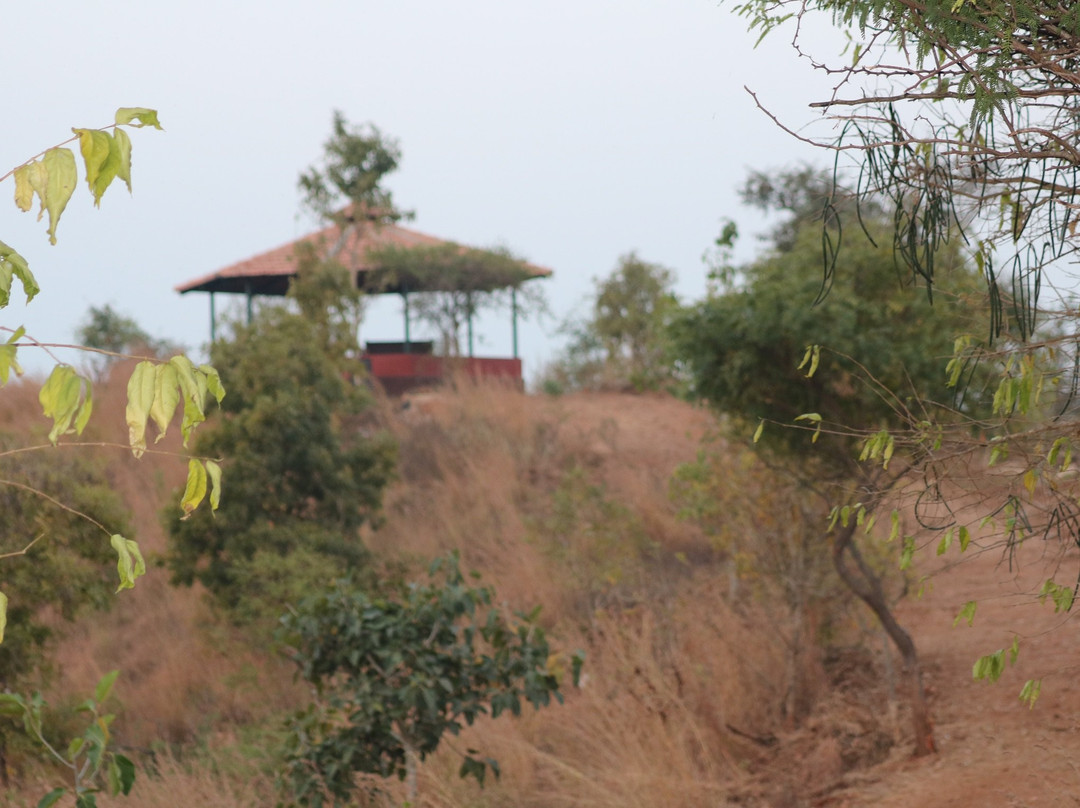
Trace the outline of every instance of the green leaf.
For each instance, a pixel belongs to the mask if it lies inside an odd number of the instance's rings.
[[[1022,688],[1019,697],[1020,700],[1028,705],[1029,709],[1033,708],[1035,703],[1039,697],[1041,690],[1041,680],[1027,680]]]
[[[129,429],[129,441],[133,454],[137,458],[141,457],[146,447],[145,431],[151,408],[154,402],[157,377],[156,367],[153,362],[143,361],[136,365],[129,380],[127,391],[126,421]]]
[[[201,364],[198,369],[205,375],[208,390],[214,396],[216,401],[220,404],[224,397],[226,392],[220,380],[219,372],[209,364]]]
[[[207,471],[201,462],[193,458],[189,462],[189,470],[187,482],[181,504],[184,514],[181,518],[185,519],[193,512],[206,496],[207,490]]]
[[[978,659],[973,667],[973,678],[978,681],[986,679],[992,683],[997,681],[1005,670],[1005,651],[1002,649],[994,653],[984,656]]]
[[[795,421],[807,421],[815,423],[820,423],[822,419],[821,415],[817,413],[805,413],[799,415],[794,418]]]
[[[136,542],[129,540],[118,534],[114,534],[109,542],[118,555],[118,562],[117,567],[120,579],[120,584],[117,589],[117,593],[125,589],[133,588],[135,580],[145,573],[145,562]]]
[[[101,197],[116,176],[120,165],[120,155],[110,134],[104,131],[88,129],[73,129],[80,142],[80,149],[85,165],[85,178],[93,196],[95,206],[99,206]]]
[[[8,598],[4,593],[0,592],[0,643],[3,642],[7,621],[7,614]]]
[[[82,411],[88,408],[83,394],[85,380],[80,377],[71,366],[62,364],[54,367],[48,379],[39,392],[39,399],[45,416],[54,420],[48,438],[55,445],[59,436],[70,431],[73,420],[78,412],[83,426],[90,413]]]
[[[936,550],[936,555],[940,556],[945,554],[953,541],[954,533],[954,528],[949,528],[944,534]]]
[[[67,751],[67,757],[69,761],[73,761],[82,749],[85,743],[85,739],[80,737],[76,737],[69,743]]]
[[[898,510],[894,509],[891,513],[890,520],[891,518],[891,529],[887,541],[891,543],[893,541],[899,536],[900,530],[900,518]]]
[[[37,805],[37,808],[50,808],[58,802],[67,792],[66,788],[58,787],[50,791],[41,799]]]
[[[758,443],[763,433],[765,422],[763,418],[759,423],[753,436],[753,443]]]
[[[130,125],[137,128],[148,126],[161,130],[162,128],[158,120],[158,114],[156,110],[145,108],[120,108],[116,110],[115,119],[116,125]]]
[[[797,369],[801,370],[805,366],[809,363],[809,368],[806,374],[806,378],[812,378],[819,366],[821,345],[808,345],[804,356]]]
[[[179,386],[175,366],[170,363],[164,363],[156,366],[155,379],[155,391],[154,398],[149,411],[149,415],[156,425],[158,432],[155,443],[165,437],[168,428],[180,399]]]
[[[38,294],[40,288],[25,259],[10,246],[0,241],[0,308],[7,306],[10,300],[10,290],[12,278],[16,277],[21,281],[28,303]]]
[[[914,553],[916,548],[914,537],[906,536],[904,539],[903,548],[901,554],[899,565],[899,570],[905,570],[909,568],[913,560]]]
[[[125,130],[117,128],[113,135],[113,141],[116,152],[117,159],[116,176],[124,181],[130,194],[132,189],[131,178],[131,151],[132,147],[130,138]]]
[[[121,754],[115,754],[113,758],[119,772],[120,790],[124,795],[128,795],[132,788],[136,778],[136,769],[134,763],[128,758]]]
[[[959,544],[961,552],[965,552],[971,541],[971,535],[969,529],[965,526],[960,526],[958,531],[959,539]]]
[[[80,405],[77,411],[74,423],[74,428],[77,435],[82,434],[90,418],[93,408],[93,404],[92,385],[89,379],[80,379],[83,386],[83,397]]]
[[[110,695],[116,680],[119,675],[119,670],[113,670],[103,676],[96,686],[95,691],[95,700],[100,704],[104,702]]]
[[[0,693],[0,715],[11,717],[18,717],[23,715],[26,711],[26,707],[24,699],[19,694]]]
[[[966,620],[969,626],[972,626],[977,607],[977,601],[967,601],[964,605],[954,620],[953,627],[957,626],[961,620]]]
[[[47,151],[41,160],[47,172],[47,181],[43,198],[43,212],[47,211],[49,215],[48,235],[52,244],[56,243],[56,228],[63,212],[74,191],[77,181],[76,161],[73,152],[66,148],[54,148]]]
[[[188,441],[194,429],[205,420],[204,402],[208,386],[205,374],[198,373],[194,365],[186,356],[178,355],[171,358],[169,362],[176,370],[178,383],[180,387],[184,405],[181,429],[183,444],[187,446]]]
[[[205,464],[206,470],[211,484],[210,499],[211,510],[215,511],[219,508],[221,493],[221,469],[218,463],[208,459]]]

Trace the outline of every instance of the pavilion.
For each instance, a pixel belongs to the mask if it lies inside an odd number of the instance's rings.
[[[344,231],[336,224],[175,287],[179,293],[209,292],[211,341],[216,338],[216,294],[243,294],[250,323],[254,296],[284,297],[297,270],[297,251],[304,243],[331,255],[352,274],[358,288],[370,294],[400,294],[404,304],[404,332],[402,342],[367,342],[364,358],[374,376],[392,395],[417,386],[437,383],[447,376],[451,361],[470,376],[511,378],[521,384],[522,372],[518,346],[518,285],[528,280],[551,276],[551,269],[502,257],[496,253],[468,248],[391,223],[349,226],[347,222]],[[473,355],[472,317],[468,318],[468,355],[457,359],[434,356],[432,342],[414,342],[411,338],[409,299],[415,293],[464,290],[484,292],[502,288],[511,289],[512,358],[477,357]],[[427,256],[452,256],[454,266],[425,265]]]

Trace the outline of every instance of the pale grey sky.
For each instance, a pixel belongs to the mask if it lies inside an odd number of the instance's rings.
[[[684,300],[704,293],[703,256],[725,215],[754,230],[755,216],[738,208],[735,190],[748,170],[827,158],[794,141],[754,108],[744,83],[795,127],[814,117],[805,104],[824,95],[827,87],[780,37],[755,49],[742,21],[711,0],[465,0],[452,4],[428,0],[311,2],[194,0],[166,5],[133,0],[8,4],[0,69],[7,78],[3,171],[70,135],[70,126],[106,126],[119,105],[158,108],[166,132],[134,131],[133,196],[114,185],[96,211],[83,184],[59,224],[59,246],[49,246],[44,226],[11,205],[10,179],[0,209],[0,237],[28,257],[44,291],[28,308],[17,295],[0,324],[23,325],[41,341],[67,341],[90,306],[110,303],[156,336],[180,341],[198,354],[209,333],[206,295],[176,296],[174,285],[296,238],[315,226],[300,210],[296,176],[319,157],[335,107],[354,123],[372,122],[401,142],[403,163],[389,183],[400,206],[417,211],[411,228],[474,246],[502,245],[556,272],[546,287],[556,317],[522,329],[522,352],[529,377],[556,352],[558,320],[583,304],[593,285],[628,250],[676,271]],[[370,311],[365,338],[400,339],[400,301],[389,297]],[[511,344],[508,317],[488,315],[480,325],[480,354],[506,355]],[[24,352],[25,365],[44,367]]]

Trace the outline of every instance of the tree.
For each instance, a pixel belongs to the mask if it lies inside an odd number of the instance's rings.
[[[1011,3],[970,0],[863,0],[857,1],[749,0],[734,7],[764,37],[791,19],[822,12],[856,37],[844,63],[814,57],[814,65],[838,77],[833,96],[810,105],[824,112],[834,136],[795,135],[832,151],[842,172],[850,158],[858,199],[888,199],[893,219],[892,246],[899,262],[933,294],[939,284],[939,246],[960,237],[985,280],[984,308],[990,313],[985,341],[958,339],[946,367],[952,384],[963,391],[971,368],[989,368],[997,378],[962,419],[931,406],[887,437],[895,451],[909,455],[927,485],[923,493],[953,515],[934,525],[945,548],[961,535],[983,548],[997,544],[1010,555],[1027,536],[1038,535],[1069,545],[1080,539],[1077,503],[1055,480],[1072,465],[1074,430],[1070,408],[1080,382],[1074,308],[1066,293],[1047,301],[1047,293],[1069,287],[1066,267],[1077,250],[1075,209],[1080,166],[1076,109],[1080,94],[1080,10],[1075,5],[1027,0]],[[960,519],[941,490],[989,462],[1009,482],[985,493],[974,520]],[[976,677],[996,678],[1004,650],[979,659]],[[827,280],[839,259],[840,242],[827,240],[824,273]],[[1032,703],[1039,683],[1028,681],[1021,697]],[[795,47],[808,52],[802,29],[796,32]],[[1058,410],[1049,413],[1048,400],[1055,397]]]
[[[389,245],[369,250],[367,259],[377,268],[372,274],[371,284],[375,291],[391,285],[408,287],[411,310],[416,318],[437,330],[447,355],[462,356],[460,336],[463,324],[467,327],[467,348],[470,356],[473,348],[473,320],[483,310],[514,306],[519,314],[540,313],[546,310],[546,301],[541,291],[534,285],[524,285],[534,275],[524,261],[502,248],[485,250],[446,243],[427,246],[402,247]]]
[[[301,806],[348,805],[356,786],[354,776],[357,771],[408,780],[408,805],[416,804],[416,764],[435,752],[445,734],[455,735],[482,715],[520,714],[524,701],[538,708],[563,699],[560,683],[548,664],[552,652],[541,627],[536,622],[540,609],[508,619],[497,605],[492,588],[468,586],[455,554],[432,562],[428,584],[412,584],[395,599],[372,597],[344,579],[329,591],[310,597],[283,618],[282,629],[302,678],[314,687],[318,701],[291,718],[283,783]],[[498,762],[470,749],[463,758],[459,775],[475,777],[482,785],[489,767],[498,776]],[[572,658],[572,680],[576,686],[583,658],[578,652]]]
[[[131,140],[123,127],[161,127],[155,110],[143,108],[122,108],[116,111],[113,125],[99,129],[73,129],[74,136],[14,168],[0,179],[14,178],[16,207],[27,213],[36,200],[40,203],[39,220],[48,213],[50,242],[55,244],[57,225],[78,183],[76,156],[66,144],[78,141],[84,167],[84,177],[97,206],[109,186],[119,178],[131,189]],[[134,369],[128,388],[128,402],[125,415],[129,428],[129,449],[137,458],[146,451],[146,428],[151,419],[163,437],[182,401],[183,409],[181,429],[185,443],[204,418],[209,396],[219,399],[225,394],[212,366],[196,366],[181,355],[165,363],[140,362]],[[16,446],[0,450],[0,458],[9,468],[17,456],[36,451],[47,451],[71,435],[81,436],[93,410],[92,382],[69,365],[58,362],[38,394],[45,416],[53,422],[46,445]],[[4,478],[0,487],[36,494],[69,513],[80,516],[104,532],[118,558],[119,589],[129,588],[146,569],[138,545],[90,516],[53,498],[30,483]],[[9,305],[13,281],[18,279],[29,303],[41,290],[26,260],[13,248],[0,241],[0,309]],[[191,457],[184,509],[192,512],[206,497],[208,476],[213,482],[212,506],[216,504],[218,478],[215,464]],[[0,347],[0,385],[8,383],[11,373],[23,374],[17,359],[18,348],[31,346],[48,350],[52,347],[27,336],[24,328],[0,327],[11,335]],[[7,622],[8,595],[0,592],[0,642]],[[20,550],[9,551],[5,557],[27,555],[36,539]]]
[[[567,325],[571,340],[563,355],[548,371],[549,380],[558,388],[582,389],[612,387],[628,387],[639,391],[660,389],[674,380],[675,374],[667,340],[667,327],[680,304],[672,290],[675,278],[671,271],[659,265],[645,262],[632,252],[621,257],[609,276],[594,281],[595,291],[591,314],[582,322]]]
[[[92,361],[95,377],[100,380],[107,370],[118,358],[139,351],[157,356],[176,351],[169,342],[153,338],[139,326],[135,320],[116,311],[107,303],[104,307],[91,307],[84,321],[76,330],[75,339],[84,347],[99,352]]]
[[[370,433],[363,421],[371,403],[359,357],[357,330],[362,313],[362,294],[340,255],[350,229],[372,226],[401,217],[380,182],[397,164],[398,148],[373,127],[352,129],[340,113],[334,113],[334,133],[326,143],[322,168],[312,167],[300,177],[308,208],[338,223],[343,237],[334,245],[316,245],[297,254],[297,272],[285,305],[264,306],[249,325],[236,325],[231,339],[216,341],[210,350],[230,391],[221,419],[200,438],[197,448],[207,456],[228,456],[230,495],[214,517],[201,512],[188,520],[169,520],[170,545],[169,564],[175,582],[189,585],[198,579],[233,618],[243,622],[276,619],[283,607],[350,569],[360,578],[370,559],[359,535],[361,527],[376,521],[384,489],[391,477],[395,452],[388,436]]]
[[[325,143],[322,165],[309,167],[301,176],[299,181],[306,207],[321,218],[343,226],[349,223],[366,222],[376,223],[395,221],[411,215],[395,207],[391,192],[382,186],[383,178],[397,169],[401,154],[397,140],[385,136],[373,125],[351,126],[340,110],[333,113],[332,135]]]
[[[345,345],[328,339],[334,329],[326,308],[318,319],[277,306],[263,308],[249,325],[236,325],[231,339],[214,342],[211,356],[230,392],[222,405],[223,417],[200,436],[195,449],[204,455],[228,457],[229,493],[214,516],[202,511],[185,520],[169,519],[170,547],[169,563],[175,581],[187,585],[198,579],[239,620],[276,617],[287,602],[294,602],[313,585],[331,580],[344,569],[364,569],[369,558],[358,533],[361,527],[375,519],[393,466],[394,450],[388,438],[370,437],[360,424],[371,400],[368,390],[354,382],[364,371]],[[336,332],[349,339],[347,329]]]
[[[955,334],[981,325],[971,318],[968,298],[974,277],[954,250],[937,258],[942,266],[951,265],[950,274],[942,273],[937,306],[931,306],[922,290],[897,285],[890,252],[868,238],[852,239],[835,269],[828,295],[822,298],[820,263],[821,225],[804,225],[789,243],[783,240],[754,264],[727,273],[727,288],[681,313],[674,326],[674,343],[691,376],[693,391],[719,411],[759,425],[756,440],[763,455],[787,466],[800,487],[819,502],[819,523],[839,578],[873,610],[902,655],[912,677],[916,751],[932,751],[933,743],[914,643],[895,618],[881,576],[860,547],[861,531],[908,468],[899,457],[889,466],[893,451],[884,445],[876,450],[876,464],[859,457],[859,435],[878,435],[903,426],[924,400],[944,401],[950,397],[939,358],[948,353]],[[863,218],[866,231],[881,238],[889,231],[887,221]],[[835,216],[854,221],[855,212],[837,208]],[[765,428],[765,421],[804,428]],[[833,425],[849,425],[857,436]]]
[[[108,608],[116,586],[107,561],[116,553],[102,537],[102,528],[130,536],[127,511],[110,485],[101,467],[89,459],[72,453],[12,452],[24,444],[14,434],[0,433],[0,456],[6,455],[0,490],[0,507],[4,515],[0,554],[21,553],[24,559],[6,558],[0,568],[0,582],[10,601],[3,643],[0,647],[0,691],[11,693],[44,681],[50,672],[47,651],[59,628],[56,617],[69,622],[88,610]],[[12,728],[5,719],[0,724],[0,776],[6,783]]]

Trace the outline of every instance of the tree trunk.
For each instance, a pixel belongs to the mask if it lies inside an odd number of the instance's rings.
[[[418,794],[417,776],[418,762],[418,757],[412,746],[406,742],[405,744],[406,764],[406,797],[408,806],[415,806]]]
[[[879,576],[865,563],[854,542],[856,523],[852,521],[846,526],[839,528],[834,538],[832,551],[834,567],[846,586],[873,611],[899,652],[911,681],[911,692],[910,701],[915,739],[914,756],[921,756],[936,753],[936,746],[933,735],[933,725],[929,715],[915,644],[910,636],[897,621],[886,600]],[[845,560],[845,554],[850,555],[857,569],[850,569]]]

